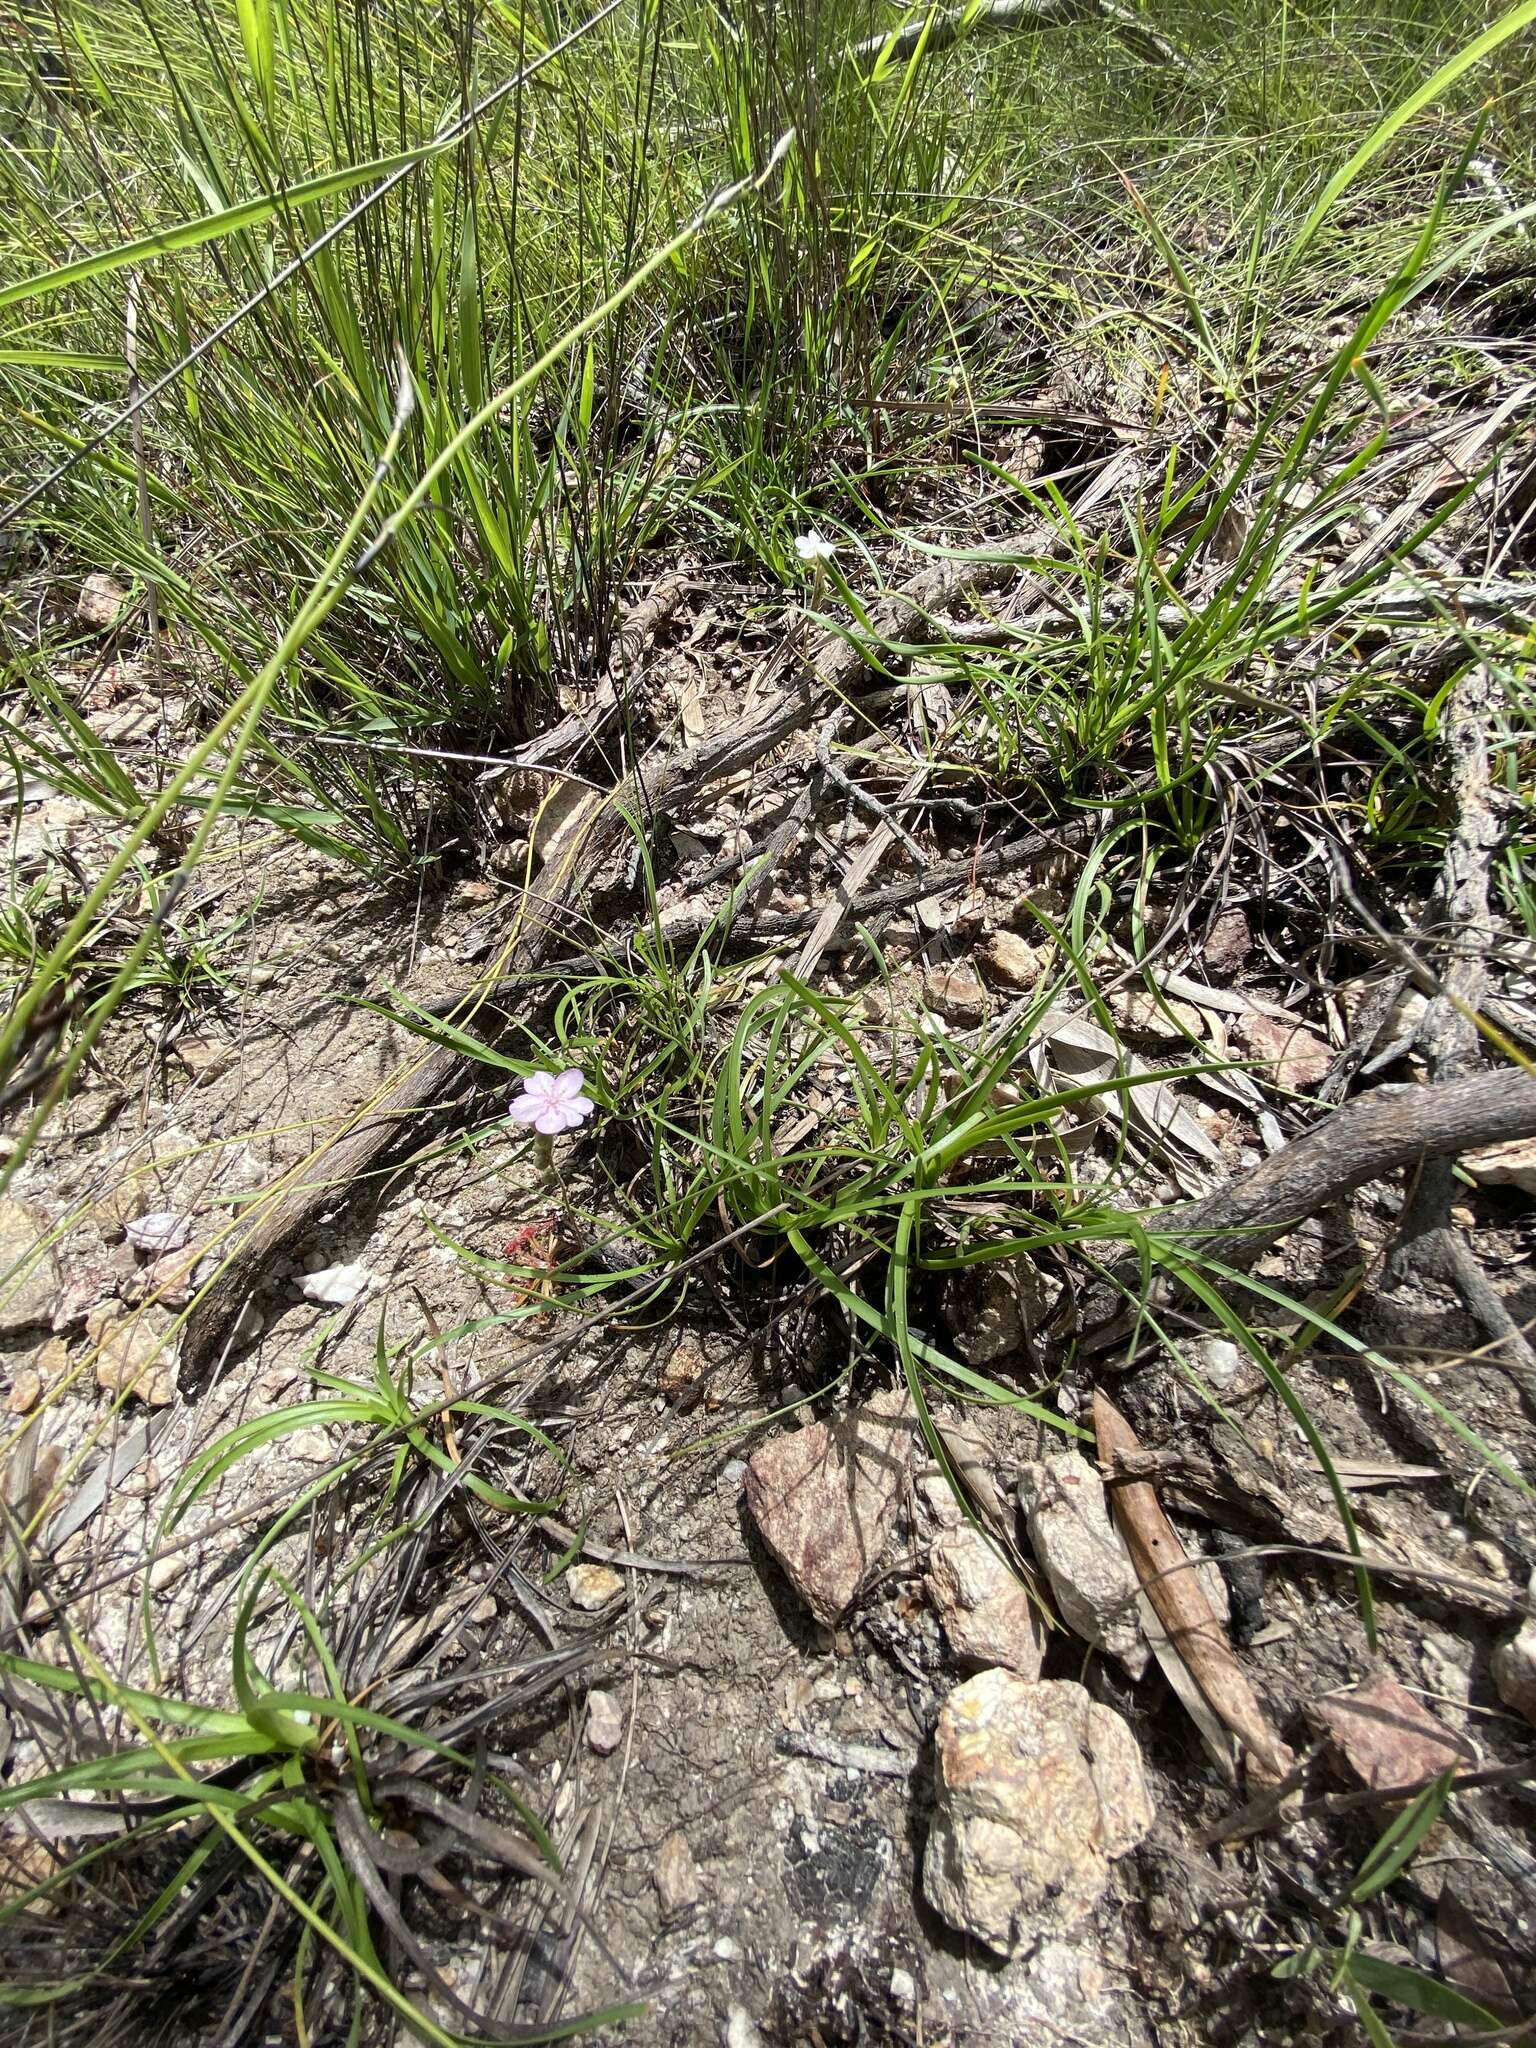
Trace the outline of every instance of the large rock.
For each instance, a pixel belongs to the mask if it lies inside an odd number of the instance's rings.
[[[972,1524],[963,1522],[942,1531],[931,1546],[926,1585],[953,1656],[964,1666],[1003,1666],[1026,1680],[1039,1677],[1047,1641],[1038,1608],[997,1550]]]
[[[913,1418],[906,1389],[888,1391],[833,1425],[821,1423],[771,1439],[751,1457],[745,1478],[746,1502],[763,1540],[806,1605],[819,1620],[831,1627],[845,1612],[886,1545],[895,1518],[901,1484],[911,1462]]]
[[[1110,1863],[1144,1838],[1155,1818],[1137,1743],[1123,1720],[1072,1681],[1026,1682],[1008,1671],[989,1670],[959,1686],[945,1699],[935,1731],[935,1809],[924,1861],[926,1897],[948,1923],[1004,1955],[1076,1924],[1094,1908],[1107,1887]]]
[[[0,1336],[10,1336],[34,1326],[50,1324],[61,1282],[57,1257],[52,1248],[38,1250],[51,1233],[54,1225],[42,1210],[21,1199],[0,1196]],[[13,1277],[13,1270],[25,1266],[25,1272]]]
[[[1018,1490],[1031,1544],[1051,1586],[1063,1620],[1088,1643],[1119,1659],[1133,1679],[1140,1679],[1151,1654],[1139,1618],[1139,1581],[1107,1513],[1102,1480],[1092,1466],[1075,1452],[1067,1452],[1024,1467]]]

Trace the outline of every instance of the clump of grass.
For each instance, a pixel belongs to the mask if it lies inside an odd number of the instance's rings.
[[[580,1668],[585,1652],[499,1672],[485,1706],[409,1722],[390,1710],[394,1700],[441,1693],[411,1667],[378,1662],[438,1522],[463,1492],[498,1516],[539,1514],[559,1502],[507,1490],[477,1466],[530,1465],[517,1443],[558,1473],[562,1455],[541,1429],[484,1398],[417,1403],[408,1361],[387,1346],[380,1327],[371,1384],[317,1370],[322,1396],[237,1425],[197,1454],[176,1481],[158,1525],[156,1552],[170,1549],[223,1482],[303,1429],[348,1430],[357,1445],[272,1514],[244,1567],[233,1601],[229,1708],[122,1684],[63,1622],[64,1657],[51,1663],[0,1649],[0,1677],[13,1699],[61,1703],[36,1718],[52,1752],[79,1755],[0,1791],[0,1818],[32,1852],[0,1901],[8,1965],[0,2005],[51,2015],[69,2038],[101,2027],[143,2037],[161,2018],[235,2042],[255,2036],[279,1984],[311,2039],[344,2017],[349,2039],[386,2011],[437,2047],[504,2035],[443,1978],[435,1954],[445,1926],[456,1922],[472,1941],[518,1949],[519,1891],[528,1892],[527,1939],[534,1942],[545,1914],[585,1916],[566,1890],[555,1845],[514,1772],[484,1767],[487,1729],[508,1747],[533,1703]],[[311,1600],[289,1561],[305,1530],[349,1524],[360,1506],[359,1558]],[[554,2041],[634,2014],[633,2003],[525,2029],[525,2039]],[[146,1648],[157,1680],[160,1665],[146,1584],[142,1607]]]

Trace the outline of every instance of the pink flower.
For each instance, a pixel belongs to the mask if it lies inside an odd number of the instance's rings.
[[[512,1100],[509,1110],[511,1120],[532,1128],[542,1135],[553,1136],[578,1127],[594,1112],[595,1103],[583,1093],[584,1075],[580,1069],[569,1069],[557,1075],[543,1072],[531,1074],[523,1084],[523,1092]]]

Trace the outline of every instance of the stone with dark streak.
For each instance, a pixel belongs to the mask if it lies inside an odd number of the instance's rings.
[[[831,1627],[845,1614],[885,1547],[895,1519],[901,1485],[913,1455],[913,1417],[907,1392],[903,1389],[886,1392],[831,1424],[819,1423],[774,1438],[753,1454],[744,1482],[748,1508],[763,1540],[797,1593],[818,1620]]]
[[[1308,1717],[1328,1736],[1336,1758],[1348,1775],[1373,1792],[1416,1789],[1449,1768],[1465,1768],[1472,1760],[1470,1749],[1395,1680],[1385,1676],[1353,1690],[1326,1695],[1308,1708]]]

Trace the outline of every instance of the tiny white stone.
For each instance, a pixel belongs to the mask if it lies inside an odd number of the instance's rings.
[[[729,1963],[739,1960],[741,1955],[741,1948],[730,1936],[722,1936],[713,1945],[712,1954],[719,1961]]]
[[[127,1222],[124,1227],[124,1235],[135,1250],[147,1253],[162,1254],[178,1250],[188,1242],[192,1228],[190,1220],[174,1212],[154,1212]]]
[[[725,2048],[761,2048],[762,2036],[745,2007],[734,2005],[729,2008],[724,2035]]]
[[[1243,1353],[1237,1345],[1229,1340],[1217,1337],[1210,1337],[1197,1344],[1192,1352],[1196,1367],[1212,1385],[1220,1389],[1230,1389],[1235,1382],[1243,1365]]]
[[[356,1262],[330,1266],[305,1276],[300,1283],[301,1292],[307,1300],[326,1306],[345,1306],[363,1295],[374,1277],[364,1264]]]
[[[916,2001],[916,1983],[912,1975],[904,1969],[898,1967],[892,1971],[889,1981],[889,1991],[892,1999],[900,2004],[913,2005]]]

